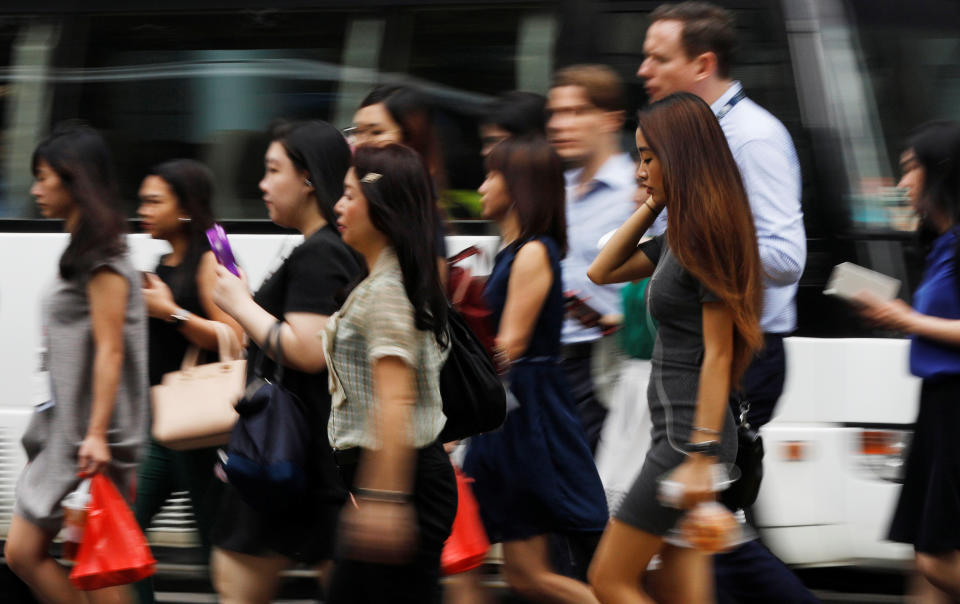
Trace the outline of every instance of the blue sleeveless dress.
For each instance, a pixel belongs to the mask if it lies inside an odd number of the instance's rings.
[[[473,488],[490,542],[514,541],[550,533],[601,532],[607,523],[608,513],[604,492],[561,365],[560,340],[564,314],[559,248],[551,237],[538,237],[548,250],[554,280],[538,318],[526,354],[514,363],[508,376],[511,391],[520,407],[509,411],[504,425],[497,431],[472,437],[464,463],[464,472],[475,480]],[[491,310],[494,329],[498,330],[507,295],[507,288],[513,261],[521,245],[512,244],[499,253],[485,289],[485,298]]]

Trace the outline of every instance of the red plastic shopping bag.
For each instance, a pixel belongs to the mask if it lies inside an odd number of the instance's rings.
[[[154,574],[155,562],[145,537],[126,502],[111,481],[101,473],[92,477],[90,506],[86,524],[74,567],[69,577],[74,586],[82,590],[92,590],[135,582]]]
[[[490,545],[481,520],[477,502],[472,493],[470,485],[471,480],[462,473],[460,469],[454,466],[458,490],[458,507],[451,533],[444,545],[441,558],[441,568],[444,575],[456,574],[476,568],[483,564],[489,549]]]

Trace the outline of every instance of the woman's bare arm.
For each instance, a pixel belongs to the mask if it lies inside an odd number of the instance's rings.
[[[641,205],[613,235],[594,260],[587,272],[587,276],[595,283],[600,284],[617,283],[637,280],[650,276],[656,267],[645,254],[637,248],[642,237],[655,220],[659,212],[654,212],[648,204],[654,203],[650,199]]]
[[[87,285],[87,294],[89,302],[94,350],[91,412],[86,434],[78,452],[78,470],[85,474],[93,474],[104,470],[111,458],[106,440],[121,376],[124,356],[123,330],[130,287],[125,277],[108,268],[102,268],[94,273]]]
[[[508,283],[507,296],[496,340],[497,347],[503,350],[511,361],[521,357],[526,351],[536,323],[553,281],[553,276],[546,247],[543,243],[535,240],[527,243],[518,251],[512,265]]]

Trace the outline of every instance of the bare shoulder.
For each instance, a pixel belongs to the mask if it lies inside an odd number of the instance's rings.
[[[198,262],[196,272],[196,277],[199,283],[205,279],[216,279],[216,267],[218,266],[218,262],[213,251],[206,251],[201,256]]]
[[[517,251],[513,265],[514,270],[525,272],[528,271],[538,271],[542,270],[549,265],[549,256],[547,248],[545,244],[538,240],[531,240],[525,244]]]

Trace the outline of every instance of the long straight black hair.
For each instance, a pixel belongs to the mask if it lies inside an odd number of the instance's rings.
[[[401,145],[392,144],[381,147],[363,145],[357,148],[354,157],[354,168],[368,206],[368,211],[372,225],[385,235],[396,253],[402,273],[405,291],[414,309],[416,329],[433,332],[438,342],[445,347],[447,340],[447,299],[440,282],[436,258],[440,255],[434,234],[437,220],[431,177],[419,154],[411,148]]]
[[[59,275],[66,280],[81,277],[97,263],[125,251],[126,220],[121,212],[114,166],[107,144],[99,132],[88,126],[75,123],[59,124],[51,134],[39,143],[32,156],[31,170],[36,176],[41,161],[46,162],[58,176],[79,210],[79,219],[59,262]]]
[[[214,192],[214,180],[211,171],[202,163],[189,159],[174,159],[153,167],[147,172],[147,176],[156,176],[165,182],[170,188],[176,199],[180,209],[190,220],[183,224],[188,246],[183,260],[173,271],[171,290],[176,300],[186,293],[192,283],[196,283],[196,276],[201,257],[211,249],[205,232],[214,222],[212,207],[212,199]]]

